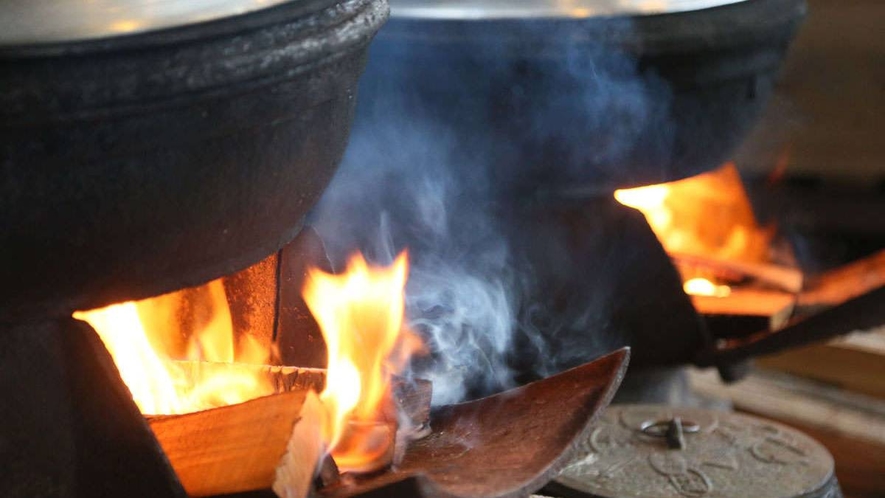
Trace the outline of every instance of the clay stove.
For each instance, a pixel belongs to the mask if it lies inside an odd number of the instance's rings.
[[[76,311],[162,294],[230,275],[276,252],[299,232],[304,216],[333,175],[348,135],[357,80],[365,63],[365,48],[389,12],[385,1],[359,0],[342,2],[218,2],[182,8],[183,4],[130,2],[108,10],[105,4],[58,1],[47,7],[26,2],[4,3],[0,32],[0,108],[1,206],[0,321],[2,325],[2,442],[3,496],[184,496],[184,492],[101,343],[89,325],[70,317]]]
[[[268,330],[273,341],[286,320],[303,320],[301,303],[279,279],[292,261],[284,247],[303,227],[303,217],[332,176],[348,133],[357,78],[363,66],[365,47],[388,14],[385,1],[358,0],[343,2],[282,3],[262,8],[222,3],[182,10],[169,3],[146,10],[137,2],[110,13],[102,5],[60,4],[45,13],[38,5],[10,4],[2,39],[3,89],[3,276],[6,283],[0,301],[4,344],[0,387],[7,401],[0,410],[4,496],[185,496],[176,451],[203,450],[220,441],[178,432],[180,419],[152,417],[149,424],[134,402],[135,382],[128,389],[105,346],[90,325],[137,317],[139,309],[132,301],[178,294],[177,303],[198,309],[223,304],[240,309],[229,320],[259,336]],[[490,496],[537,489],[565,462],[568,447],[612,396],[626,366],[626,351],[541,385],[531,386],[502,404],[496,398],[438,416],[438,428],[425,452],[460,445],[452,430],[471,423],[470,410],[490,411],[550,400],[544,430],[556,433],[530,461],[517,461],[488,486]],[[440,462],[416,449],[401,456],[400,475],[381,474],[381,484],[418,486],[437,496],[458,496],[459,484],[433,478],[434,470],[466,457],[462,450],[450,449]],[[197,406],[141,406],[156,413],[198,409],[203,435],[249,430],[251,425],[234,423],[241,407],[251,413],[290,399],[288,415],[299,408],[296,392],[237,404],[242,398],[223,400],[220,413]],[[487,452],[519,436],[521,420],[498,417]],[[315,384],[310,371],[270,368],[284,391]],[[174,366],[196,377],[249,366],[182,363]],[[224,354],[211,353],[217,363],[250,359],[254,348],[236,347]],[[368,482],[326,490],[336,496],[379,487],[378,483]],[[197,496],[261,488],[249,481],[244,488],[194,489]],[[102,338],[128,348],[137,336]],[[209,356],[210,340],[197,340],[201,357]],[[314,463],[289,468],[312,475]],[[580,392],[567,398],[560,393],[577,384]],[[251,314],[264,297],[271,308]],[[475,451],[466,456],[468,464],[484,454]],[[273,279],[254,281],[269,268]],[[306,258],[294,259],[303,270]],[[465,464],[464,473],[478,470]]]
[[[0,392],[10,401],[1,407],[3,489],[9,496],[184,496],[184,489],[92,328],[70,316],[75,311],[164,294],[222,277],[231,297],[235,320],[278,345],[280,363],[309,367],[323,356],[319,348],[307,353],[294,346],[312,339],[310,332],[294,338],[283,332],[307,321],[297,285],[285,285],[304,272],[311,242],[288,245],[333,174],[348,134],[357,78],[368,41],[386,17],[384,1],[282,3],[244,14],[238,9],[80,24],[41,24],[42,12],[15,4],[16,12],[34,15],[19,28],[2,30],[2,112],[3,216],[0,243],[5,285],[0,292],[4,347],[0,361]],[[502,119],[513,108],[523,118],[564,109],[541,109],[523,93],[497,91],[509,78],[474,81],[464,87],[475,101],[495,103],[487,109],[494,122],[453,127],[465,151],[494,134],[521,138],[515,148],[498,139],[479,149],[500,159],[492,168],[503,186],[492,199],[516,259],[540,271],[532,292],[543,305],[542,328],[556,331],[544,352],[566,352],[591,329],[603,338],[551,367],[559,371],[626,344],[634,345],[639,365],[676,365],[690,361],[724,368],[756,353],[806,340],[808,329],[832,331],[832,313],[800,322],[772,335],[715,337],[699,323],[680,276],[641,215],[614,201],[613,189],[674,180],[718,166],[743,134],[770,89],[773,73],[802,11],[801,1],[747,0],[689,13],[634,13],[632,22],[589,22],[589,40],[607,34],[661,79],[659,89],[670,88],[676,127],[668,145],[659,141],[654,126],[668,122],[666,112],[636,136],[649,148],[604,156],[590,168],[570,168],[589,157],[572,149],[574,136],[533,136],[524,119]],[[397,469],[320,490],[328,496],[520,496],[536,490],[564,466],[577,436],[586,436],[594,416],[609,400],[622,377],[627,354],[620,352],[500,396],[444,409],[435,415],[432,434],[408,447]],[[402,37],[420,42],[417,53],[461,65],[462,44],[482,44],[489,39],[469,23],[456,22],[461,39],[426,25],[420,9],[411,8],[389,31],[388,49]],[[524,78],[530,91],[546,88],[550,49],[562,48],[562,41],[532,45],[536,38],[518,30],[505,48],[482,52],[480,66],[506,60],[504,76]],[[710,54],[693,42],[699,20],[713,32],[729,25],[734,15],[758,21],[739,24],[758,28],[725,35]],[[614,261],[589,288],[586,277],[600,268],[587,254],[612,254],[627,246],[634,252]],[[416,63],[426,81],[441,82],[451,64]],[[879,301],[878,290],[833,312],[879,320],[850,309]],[[514,370],[534,363],[532,344],[518,342]],[[377,74],[367,81],[364,102],[383,107]],[[458,95],[432,102],[449,113],[463,108]],[[598,329],[585,318],[604,308],[606,324]],[[79,8],[70,6],[71,20],[96,19]],[[545,16],[544,22],[561,28],[573,19]],[[693,142],[707,126],[715,132],[700,147]],[[507,57],[527,49],[531,55],[510,66]],[[580,93],[581,81],[564,76],[567,87]],[[532,381],[537,372],[523,367],[520,382]],[[531,443],[531,459],[513,451]],[[618,71],[624,59],[602,57]],[[508,172],[518,158],[531,166]],[[534,419],[513,415],[531,410],[541,414]],[[566,40],[587,47],[587,36]],[[684,59],[705,63],[686,69]],[[488,94],[515,97],[506,103]],[[673,316],[663,328],[659,316]],[[476,436],[472,449],[462,442]]]

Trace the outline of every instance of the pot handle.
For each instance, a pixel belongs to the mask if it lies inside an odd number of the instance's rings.
[[[855,331],[872,329],[885,324],[885,285],[872,291],[844,302],[812,316],[791,321],[784,327],[775,331],[766,331],[739,338],[719,340],[703,351],[695,358],[695,365],[702,367],[715,366],[721,368],[738,364],[753,357],[770,354],[826,340]]]

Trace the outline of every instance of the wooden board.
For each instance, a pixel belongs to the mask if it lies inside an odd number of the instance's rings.
[[[818,344],[758,359],[758,364],[763,367],[826,382],[848,390],[885,399],[885,331],[869,333],[858,333],[834,340],[825,344]]]
[[[324,453],[324,445],[322,441],[322,426],[326,416],[325,409],[316,394],[312,391],[307,393],[301,411],[301,416],[294,428],[288,442],[285,454],[280,460],[275,472],[275,479],[272,487],[277,496],[288,498],[305,498],[310,493],[316,470]]]
[[[678,267],[704,270],[720,275],[726,280],[733,280],[738,281],[746,279],[752,279],[771,287],[790,293],[797,293],[803,289],[803,275],[801,269],[768,263],[755,263],[682,253],[669,253]]]
[[[257,490],[268,490],[273,485],[286,492],[286,496],[303,496],[305,482],[309,482],[321,453],[318,440],[310,435],[318,436],[321,405],[314,393],[321,390],[325,381],[326,370],[258,365],[178,361],[176,367],[188,373],[188,379],[196,383],[209,376],[240,371],[267,376],[273,383],[276,394],[237,404],[184,415],[147,417],[150,425],[188,494],[192,496],[207,496]],[[393,388],[397,405],[411,426],[405,428],[416,433],[429,421],[432,386],[430,381],[394,379]],[[383,414],[393,421],[400,419],[394,411]],[[403,444],[413,436],[412,432],[402,434]]]
[[[258,365],[242,363],[218,363],[214,362],[167,360],[175,369],[184,373],[188,383],[192,385],[199,385],[215,375],[235,374],[263,376],[270,381],[273,393],[281,393],[296,390],[305,391],[311,389],[317,392],[321,392],[325,383],[325,369],[292,367],[288,366]]]
[[[191,496],[206,496],[270,488],[275,478],[275,470],[286,450],[287,445],[308,391],[301,390],[264,397],[239,404],[184,415],[149,417],[149,424],[187,492]]]
[[[733,288],[730,295],[722,297],[700,296],[690,296],[697,312],[703,315],[758,316],[769,317],[778,321],[788,318],[792,312],[796,296],[787,292],[756,289]]]
[[[881,251],[868,257],[859,260],[825,273],[811,280],[807,289],[800,295],[799,304],[804,307],[826,307],[836,305],[850,299],[874,290],[885,285],[885,251]]]

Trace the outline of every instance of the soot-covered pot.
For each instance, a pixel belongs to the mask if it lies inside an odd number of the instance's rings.
[[[493,0],[393,0],[391,19],[373,45],[361,91],[367,98],[358,110],[354,133],[373,133],[380,124],[408,129],[416,122],[431,120],[441,132],[451,134],[465,161],[490,161],[493,179],[505,192],[552,191],[558,195],[609,192],[616,188],[664,182],[690,176],[724,163],[750,128],[770,94],[779,65],[805,11],[805,0],[700,0],[655,2],[600,0],[522,0],[505,3]]]
[[[358,79],[364,67],[366,47],[389,13],[386,0],[241,0],[89,2],[17,0],[0,5],[0,282],[0,321],[66,315],[72,310],[150,296],[199,283],[239,270],[274,252],[297,234],[303,217],[323,191],[338,165],[350,130]]]

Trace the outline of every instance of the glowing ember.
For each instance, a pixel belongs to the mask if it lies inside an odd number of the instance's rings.
[[[129,302],[95,310],[74,313],[74,317],[88,322],[96,331],[111,354],[123,379],[142,413],[155,415],[187,413],[240,402],[271,393],[273,389],[269,379],[263,376],[259,370],[234,369],[228,370],[220,369],[203,378],[193,379],[190,370],[170,359],[206,361],[224,363],[234,362],[262,364],[268,362],[269,350],[247,335],[238,342],[234,340],[231,317],[222,281],[217,280],[203,286],[136,302]],[[181,320],[184,314],[189,320]]]
[[[345,273],[340,275],[331,275],[315,269],[310,270],[304,290],[304,299],[320,326],[328,348],[328,359],[326,387],[320,397],[328,412],[323,437],[341,470],[364,470],[390,450],[390,441],[378,429],[387,404],[392,402],[390,387],[391,376],[401,369],[412,352],[421,347],[420,339],[404,328],[404,290],[408,269],[407,255],[403,252],[390,267],[371,267],[360,254],[352,257]]]
[[[683,287],[686,294],[698,296],[723,297],[726,297],[731,294],[731,288],[725,285],[718,285],[708,279],[702,278],[692,278],[684,282]]]
[[[675,182],[630,189],[617,190],[614,195],[617,201],[641,211],[667,252],[696,255],[747,262],[761,262],[767,260],[771,231],[759,228],[739,175],[733,164],[727,164],[720,169]]]

